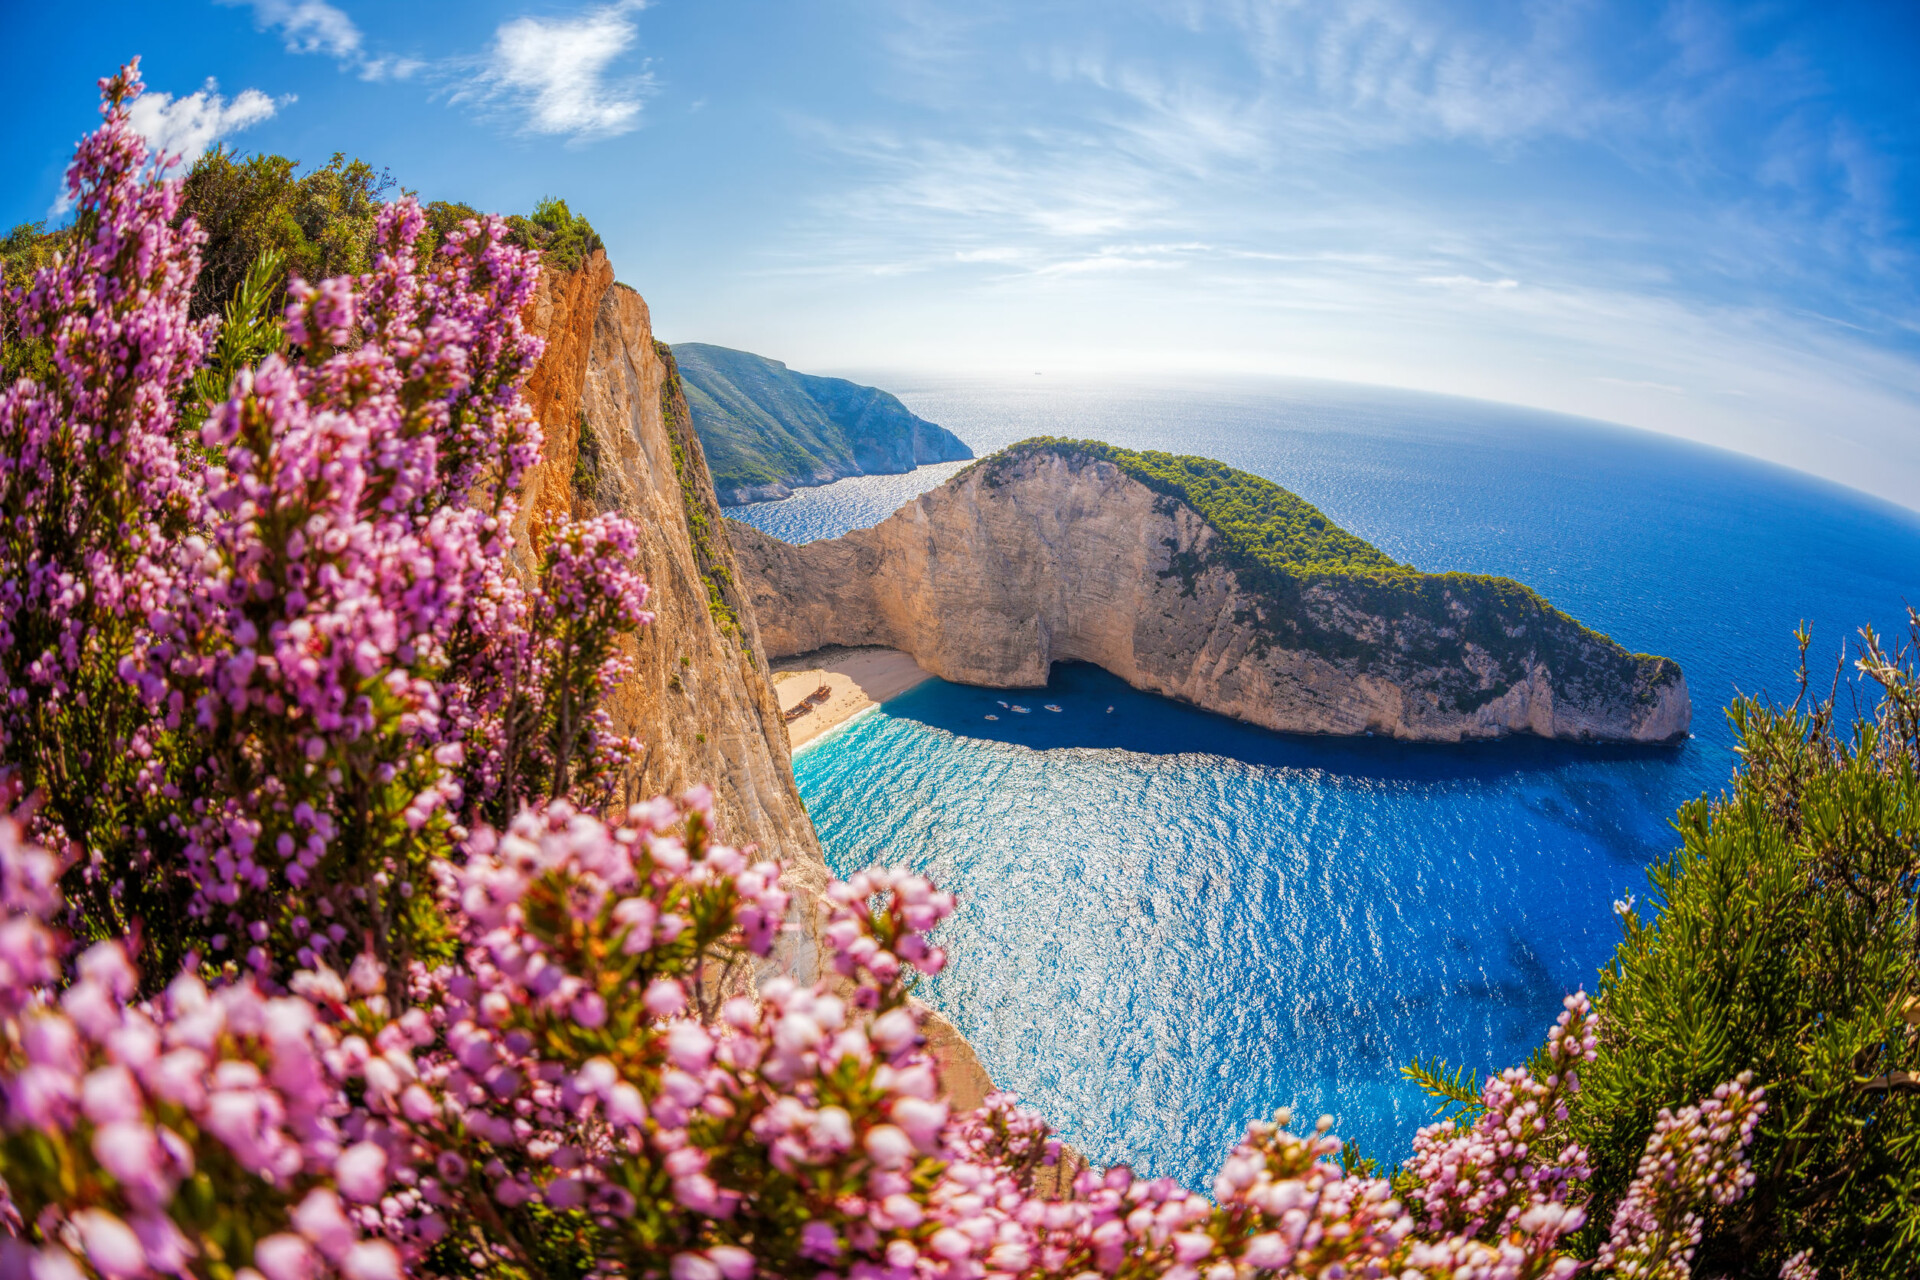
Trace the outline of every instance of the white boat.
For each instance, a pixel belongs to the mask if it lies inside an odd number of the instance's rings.
[[[1017,705],[1012,705],[1010,710],[1018,714],[1030,714],[1030,708]]]
[[[1058,713],[1061,712],[1062,708],[1055,704],[1044,704],[1044,709],[1050,712]]]
[[[1009,703],[1004,700],[998,700],[998,704],[1003,708],[1009,708]]]
[[[984,718],[989,721],[997,721],[999,717],[993,714],[987,714]]]

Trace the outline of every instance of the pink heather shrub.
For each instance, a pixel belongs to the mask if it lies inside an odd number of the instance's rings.
[[[132,66],[104,84],[106,124],[82,144],[69,180],[80,210],[76,243],[9,305],[57,374],[0,391],[0,748],[9,816],[0,823],[0,1279],[386,1280],[439,1275],[975,1280],[982,1277],[1567,1277],[1579,1268],[1560,1246],[1584,1221],[1585,1152],[1565,1138],[1566,1102],[1594,1051],[1595,1013],[1576,994],[1550,1036],[1542,1078],[1516,1069],[1487,1082],[1477,1120],[1423,1129],[1398,1183],[1343,1171],[1327,1125],[1252,1124],[1205,1196],[1118,1167],[1042,1193],[1060,1145],[1040,1118],[1003,1095],[961,1116],[942,1097],[909,988],[947,960],[930,935],[955,904],[918,875],[868,870],[812,903],[827,978],[808,986],[765,965],[796,913],[776,864],[716,839],[710,793],[624,804],[626,752],[601,705],[622,674],[614,638],[649,622],[631,525],[612,515],[553,529],[526,584],[509,567],[515,491],[541,440],[519,392],[539,346],[519,325],[539,267],[490,224],[467,223],[431,262],[413,254],[422,217],[407,199],[382,212],[377,263],[366,277],[294,284],[285,324],[290,353],[243,372],[204,423],[178,417],[209,336],[185,320],[199,238],[126,122],[139,82]],[[1739,1197],[1760,1094],[1743,1079],[1660,1123],[1599,1265],[1632,1276],[1684,1276],[1704,1209]]]
[[[1616,1211],[1609,1240],[1599,1251],[1598,1261],[1629,1280],[1684,1280],[1703,1231],[1702,1209],[1709,1204],[1726,1207],[1742,1197],[1755,1180],[1743,1156],[1766,1106],[1747,1072],[1716,1089],[1711,1097],[1674,1113],[1662,1108],[1628,1193]],[[1813,1270],[1805,1253],[1788,1260],[1782,1275]]]

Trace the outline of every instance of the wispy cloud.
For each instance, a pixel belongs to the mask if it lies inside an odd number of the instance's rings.
[[[408,79],[425,65],[421,60],[392,55],[368,53],[363,33],[347,13],[324,0],[217,0],[224,5],[251,8],[258,28],[279,33],[289,53],[331,56],[366,80]]]
[[[129,110],[129,123],[146,143],[152,156],[169,158],[176,165],[189,165],[223,138],[274,117],[279,107],[295,101],[292,94],[277,100],[257,89],[247,88],[229,100],[219,93],[217,84],[211,77],[199,91],[176,98],[167,92],[148,91],[135,100]],[[72,201],[64,190],[49,211],[49,217],[59,217],[72,209]]]
[[[645,6],[645,0],[628,0],[568,18],[548,19],[522,16],[500,25],[471,86],[456,92],[453,100],[474,102],[491,111],[504,109],[518,116],[522,132],[563,136],[578,143],[622,134],[638,128],[644,100],[653,89],[652,74],[644,69],[620,75],[614,68],[637,42],[633,14]]]
[[[1886,139],[1852,122],[1792,42],[1709,0],[1674,3],[1651,25],[1608,5],[1515,3],[1498,8],[1439,0],[1111,0],[1099,22],[1054,19],[1010,0],[900,0],[883,37],[887,108],[861,119],[815,111],[797,123],[827,182],[770,258],[866,274],[876,262],[921,264],[942,316],[964,314],[1025,348],[977,358],[1131,365],[1134,335],[1154,327],[1153,360],[1422,386],[1631,422],[1757,452],[1911,502],[1920,497],[1920,452],[1893,443],[1920,427],[1920,306],[1892,282],[1916,277]],[[866,337],[913,363],[900,323]],[[931,320],[928,349],[950,361],[956,337]]]
[[[1421,276],[1419,282],[1427,284],[1483,289],[1507,290],[1519,288],[1519,282],[1509,276],[1496,279],[1485,279],[1463,274],[1438,276]]]

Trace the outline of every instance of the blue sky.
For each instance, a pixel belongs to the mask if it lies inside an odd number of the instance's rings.
[[[649,298],[661,336],[755,349],[801,368],[1198,378],[1284,373],[1422,388],[1545,407],[1651,428],[1753,453],[1920,508],[1920,309],[1915,288],[1920,202],[1920,9],[1908,4],[1285,3],[1250,0],[1061,3],[658,0],[651,4],[377,4],[348,0],[91,4],[84,25],[57,7],[6,0],[0,60],[12,107],[0,149],[0,224],[47,216],[71,145],[92,120],[93,80],[138,51],[154,92],[144,124],[189,151],[217,140],[322,164],[335,150],[369,159],[421,194],[512,212],[560,194],[600,228],[621,277]]]

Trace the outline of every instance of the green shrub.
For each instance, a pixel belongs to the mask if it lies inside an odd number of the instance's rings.
[[[0,242],[0,285],[9,290],[24,288],[38,269],[50,265],[54,254],[63,244],[68,233],[64,230],[48,231],[43,221],[16,225]],[[10,385],[18,377],[44,378],[52,371],[51,354],[43,341],[27,342],[20,337],[16,318],[4,303],[0,301],[0,386]]]
[[[297,161],[278,155],[243,156],[219,147],[195,161],[183,185],[183,213],[192,215],[208,237],[191,307],[194,319],[223,311],[263,252],[277,252],[284,262],[271,308],[276,315],[282,306],[285,280],[294,276],[315,281],[329,276],[363,273],[370,267],[374,224],[381,205],[396,186],[390,174],[337,152],[325,166],[296,178]]]
[[[514,243],[541,251],[544,266],[551,270],[570,271],[578,267],[589,254],[604,247],[601,239],[584,217],[572,213],[564,200],[548,197],[538,203],[530,216],[511,216],[507,219]]]
[[[1810,1248],[1826,1279],[1911,1276],[1920,1265],[1920,940],[1915,904],[1920,881],[1920,689],[1910,648],[1890,657],[1869,632],[1857,667],[1878,699],[1877,711],[1850,726],[1836,715],[1836,698],[1808,698],[1802,633],[1802,696],[1785,709],[1742,698],[1730,707],[1741,764],[1727,793],[1687,804],[1677,818],[1682,847],[1650,872],[1656,916],[1625,911],[1626,937],[1601,977],[1602,1042],[1573,1116],[1574,1133],[1591,1147],[1595,1201],[1589,1233],[1605,1229],[1661,1108],[1682,1105],[1719,1080],[1748,1069],[1766,1088],[1770,1107],[1755,1147],[1756,1188],[1745,1200],[1710,1217],[1697,1271],[1705,1275],[1775,1276],[1786,1257]]]

